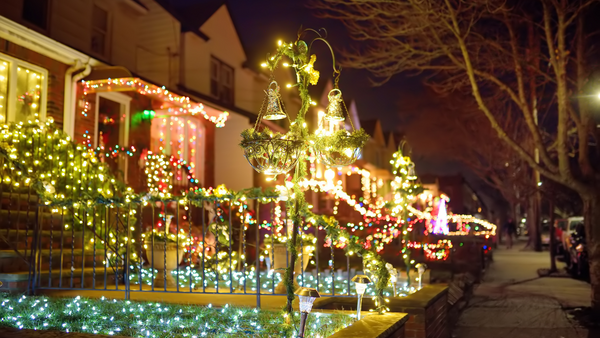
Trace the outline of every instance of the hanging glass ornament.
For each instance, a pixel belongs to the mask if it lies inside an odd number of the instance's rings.
[[[282,108],[279,92],[280,88],[275,80],[269,84],[266,94],[268,101],[267,107],[263,119],[268,120],[278,120],[286,118],[287,116]]]
[[[332,90],[328,93],[329,104],[327,107],[327,112],[324,118],[328,121],[345,121],[344,112],[342,106],[342,92],[336,88]]]
[[[408,170],[407,177],[405,177],[409,180],[416,180],[417,178],[415,168],[415,164],[412,162],[410,162],[407,167],[407,172]]]

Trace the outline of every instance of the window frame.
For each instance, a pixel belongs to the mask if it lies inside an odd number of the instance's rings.
[[[92,5],[91,15],[90,43],[90,52],[95,55],[100,56],[105,58],[109,58],[111,51],[110,49],[111,43],[112,14],[109,10],[98,2],[93,2]],[[97,8],[106,12],[106,31],[104,31],[104,41],[103,52],[101,53],[93,49],[92,41],[94,32],[100,31],[94,24],[94,9]]]
[[[223,103],[233,105],[235,104],[235,69],[231,66],[213,55],[211,55],[210,66],[210,75],[209,80],[211,81],[210,86],[210,95],[217,99]],[[223,76],[225,75],[224,68],[231,74],[231,85],[225,85]],[[213,93],[212,81],[217,81],[217,93]],[[224,92],[226,92],[222,89],[226,87],[230,93],[230,97],[224,99]],[[216,68],[216,76],[213,77],[213,64]]]
[[[30,69],[41,74],[42,76],[42,84],[40,90],[41,93],[40,98],[40,110],[38,117],[40,121],[45,121],[47,113],[48,70],[17,58],[12,57],[6,54],[0,53],[0,62],[5,61],[9,62],[8,83],[7,89],[8,89],[6,105],[7,105],[6,120],[1,122],[5,123],[10,122],[15,122],[16,114],[16,105],[17,99],[16,95],[17,83],[16,73],[19,66]]]

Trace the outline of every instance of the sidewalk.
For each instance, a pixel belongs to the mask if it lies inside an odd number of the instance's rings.
[[[526,243],[518,241],[513,249],[507,250],[502,246],[494,251],[494,261],[486,272],[483,283],[477,287],[471,300],[459,319],[452,337],[461,338],[583,338],[600,337],[600,332],[590,332],[580,327],[570,319],[565,310],[569,308],[590,306],[590,285],[584,282],[568,278],[537,277],[537,269],[550,267],[549,252],[541,252],[521,251]],[[564,263],[557,262],[559,268],[564,268]]]

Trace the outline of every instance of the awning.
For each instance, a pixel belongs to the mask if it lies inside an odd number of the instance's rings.
[[[202,103],[191,101],[189,97],[176,94],[171,92],[163,86],[160,87],[136,77],[132,77],[129,71],[122,67],[104,67],[93,69],[89,76],[83,81],[84,91],[86,93],[121,91],[135,91],[141,94],[161,101],[165,104],[165,108],[172,108],[173,114],[178,115],[200,115],[212,122],[218,127],[224,127],[229,114],[228,112],[206,107]]]

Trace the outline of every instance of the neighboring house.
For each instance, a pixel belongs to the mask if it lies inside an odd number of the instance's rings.
[[[173,7],[171,2],[164,0],[70,0],[54,1],[6,0],[0,8],[0,61],[4,63],[0,75],[5,84],[0,83],[0,96],[6,98],[4,104],[0,103],[0,119],[7,121],[53,118],[56,124],[75,140],[92,148],[117,149],[136,149],[139,156],[144,149],[173,156],[178,163],[191,168],[190,172],[176,167],[174,188],[207,187],[223,183],[230,189],[238,190],[254,186],[268,186],[283,182],[268,182],[248,165],[238,144],[242,130],[253,126],[272,77],[256,65],[249,65],[234,23],[223,1],[209,1],[200,3],[182,2],[182,7]],[[350,118],[355,128],[363,126],[372,137],[355,166],[370,172],[369,178],[336,174],[349,194],[369,198],[392,178],[387,167],[391,153],[378,121],[360,122],[355,102],[348,102]],[[143,162],[133,159],[105,159],[122,179],[137,190],[146,189],[145,177],[141,176]],[[285,85],[296,82],[291,68],[279,67],[272,76],[281,87],[282,100],[292,120],[302,105],[296,88],[287,89]],[[330,80],[325,86],[317,107],[311,108],[307,116],[310,128],[317,128],[328,103],[327,95],[333,86]],[[263,125],[278,131],[284,131],[290,122],[281,121],[263,121]],[[316,209],[333,210],[332,198],[325,201],[314,198]],[[324,179],[326,167],[319,165],[314,168],[314,179]],[[34,13],[30,9],[33,2],[41,4]],[[196,182],[187,182],[191,173]]]
[[[420,175],[419,178],[425,190],[430,193],[435,197],[445,193],[450,199],[448,206],[449,210],[456,214],[465,214],[474,215],[478,214],[487,216],[486,206],[479,196],[465,179],[462,175],[437,176],[431,175]]]
[[[4,71],[7,84],[3,90],[7,93],[13,86],[24,93],[34,92],[11,74],[14,67],[39,76],[38,81],[27,84],[39,90],[27,112],[42,119],[50,117],[77,141],[93,148],[126,148],[132,146],[140,152],[144,149],[174,156],[191,167],[199,186],[208,187],[223,183],[233,190],[240,190],[264,182],[247,163],[239,146],[240,133],[254,123],[270,78],[247,65],[245,52],[227,8],[222,1],[206,2],[189,7],[173,8],[168,1],[156,0],[70,0],[41,2],[44,6],[34,14],[28,13],[32,3],[28,0],[7,0],[0,9],[3,16],[0,36],[9,39],[1,48],[0,60],[6,62]],[[112,165],[127,183],[137,189],[145,189],[144,179],[139,177],[140,163],[134,160],[118,160]],[[16,113],[22,111],[21,101],[31,99],[19,92],[14,98],[7,95],[7,101],[0,110],[5,121],[13,121],[26,118]],[[281,83],[283,98],[289,112],[296,112],[300,101]],[[291,70],[283,70],[277,79],[286,83],[292,82]],[[286,127],[266,120],[271,129]],[[178,177],[185,181],[186,174],[180,170]],[[228,126],[222,128],[226,118]],[[69,51],[58,55],[62,49]]]

